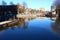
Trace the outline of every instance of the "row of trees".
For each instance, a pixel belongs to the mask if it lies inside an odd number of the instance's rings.
[[[2,0],[2,5],[7,5],[7,2],[3,1]],[[12,5],[15,3],[11,2],[9,3]]]
[[[25,1],[21,4],[25,7],[27,7],[27,3]],[[2,5],[7,5],[7,2],[3,1],[2,0]],[[14,5],[14,3],[12,2],[10,2],[10,5]],[[19,4],[18,2],[17,4]]]

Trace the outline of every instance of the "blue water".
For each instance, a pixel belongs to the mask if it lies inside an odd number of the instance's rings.
[[[0,31],[0,40],[60,40],[60,33],[59,33],[56,31],[54,29],[52,25],[56,22],[54,21],[53,21],[49,18],[39,19],[41,18],[38,18],[28,21],[28,23],[25,27],[24,25],[18,26],[10,27],[4,30]],[[59,29],[59,31],[60,31],[60,30]]]

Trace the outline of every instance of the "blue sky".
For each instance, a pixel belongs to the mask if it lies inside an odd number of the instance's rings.
[[[0,0],[0,5],[2,1],[8,2],[7,3],[8,5],[11,1],[16,4],[16,3],[20,3],[21,4],[25,1],[26,2],[28,7],[30,8],[39,9],[42,7],[46,9],[46,10],[50,10],[50,8],[54,0]]]

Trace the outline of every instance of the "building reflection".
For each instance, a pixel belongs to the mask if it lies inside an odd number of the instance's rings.
[[[8,29],[8,27],[0,27],[0,31],[2,31]]]
[[[56,21],[52,23],[52,28],[55,32],[60,33],[60,18],[56,19]]]

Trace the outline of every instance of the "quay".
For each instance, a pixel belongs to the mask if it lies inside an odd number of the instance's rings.
[[[10,21],[2,21],[4,22],[0,22],[0,25],[6,24],[12,22]]]
[[[4,27],[4,28],[12,25],[17,24],[18,20],[16,19],[12,20],[11,20],[0,22],[0,28],[3,27]]]

